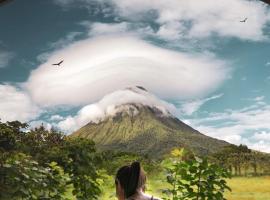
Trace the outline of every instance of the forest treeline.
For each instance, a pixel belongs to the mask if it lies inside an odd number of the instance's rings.
[[[232,174],[236,176],[248,176],[269,175],[270,173],[270,154],[260,152],[256,151],[250,149],[245,145],[240,144],[239,146],[234,145],[230,145],[225,147],[220,151],[214,154],[210,157],[212,161],[223,167],[228,169],[231,173]]]
[[[2,123],[4,122],[0,122],[0,200],[31,199],[69,199],[67,196],[67,190],[71,190],[73,197],[79,200],[97,199],[101,193],[101,188],[102,184],[106,184],[106,176],[113,176],[118,168],[130,161],[137,160],[141,162],[144,167],[146,172],[154,174],[164,171],[167,178],[166,182],[173,186],[169,188],[164,188],[164,194],[170,199],[203,199],[210,196],[219,199],[223,199],[223,193],[228,187],[225,179],[230,177],[230,171],[238,175],[243,173],[241,170],[244,169],[244,174],[251,173],[247,170],[253,169],[252,174],[256,175],[269,172],[269,155],[256,152],[250,150],[245,146],[230,146],[209,158],[199,159],[189,151],[175,150],[161,160],[154,160],[145,155],[145,156],[122,152],[101,152],[97,151],[94,142],[88,139],[74,138],[67,137],[62,133],[55,129],[47,130],[42,126],[33,129],[29,129],[28,125],[17,121]]]

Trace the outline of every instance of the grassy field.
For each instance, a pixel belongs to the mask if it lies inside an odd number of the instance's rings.
[[[230,180],[228,180],[229,185],[232,189],[232,193],[226,192],[226,196],[228,200],[270,200],[270,177],[252,177],[248,178],[238,177],[237,178],[233,178]]]
[[[270,200],[270,177],[236,177],[229,180],[228,181],[229,185],[232,189],[232,192],[226,192],[226,193],[225,197],[229,200]],[[152,178],[150,177],[148,184],[147,192],[154,195],[161,197],[162,197],[162,188],[164,188],[164,184],[166,184],[158,177]],[[108,180],[108,184],[105,185],[103,189],[103,194],[101,198],[99,199],[104,200],[117,200],[114,196],[114,189],[113,180],[111,179],[112,180]]]

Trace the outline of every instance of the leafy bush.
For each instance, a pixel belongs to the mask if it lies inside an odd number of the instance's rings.
[[[225,190],[231,190],[227,185],[225,178],[229,178],[230,174],[226,170],[222,168],[217,165],[209,163],[206,159],[201,159],[197,157],[194,159],[189,159],[187,160],[183,159],[185,154],[184,150],[174,150],[171,154],[175,157],[171,159],[171,164],[167,163],[166,172],[167,170],[167,181],[172,187],[163,192],[170,196],[172,200],[184,200],[188,199],[193,200],[203,200],[208,199],[219,200],[224,199],[223,195]]]
[[[31,157],[21,153],[9,155],[3,163],[1,163],[0,170],[0,199],[8,199],[12,200],[19,199],[51,199],[60,200],[65,199],[63,195],[66,191],[66,186],[69,180],[70,180],[68,175],[64,173],[63,169],[54,162],[50,164],[46,167],[39,166],[37,162],[32,159]]]

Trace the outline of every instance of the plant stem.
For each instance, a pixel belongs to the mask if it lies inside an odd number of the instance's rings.
[[[199,200],[200,190],[201,186],[200,188],[201,174],[201,169],[199,169],[199,178],[197,186],[198,190],[197,196],[197,200]]]

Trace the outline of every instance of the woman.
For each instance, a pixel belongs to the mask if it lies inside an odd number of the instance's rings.
[[[119,200],[160,200],[144,193],[145,189],[146,180],[146,176],[142,168],[141,167],[139,162],[134,162],[130,165],[124,166],[120,168],[117,172],[115,181],[116,187],[116,192],[118,199]]]

